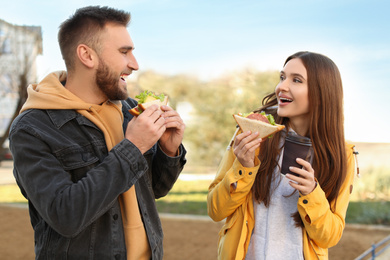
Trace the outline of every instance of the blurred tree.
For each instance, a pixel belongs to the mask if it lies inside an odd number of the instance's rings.
[[[155,72],[151,71],[146,71],[139,74],[137,80],[134,82],[130,82],[130,86],[128,88],[130,97],[134,97],[141,92],[145,90],[155,91],[157,93],[163,93],[169,96],[169,103],[171,107],[176,108],[178,102],[183,102],[190,101],[197,90],[202,83],[197,79],[193,77],[185,75],[177,75],[171,76],[159,74]]]
[[[225,76],[207,83],[197,92],[198,96],[192,104],[194,106],[197,117],[197,124],[192,124],[188,127],[186,135],[187,139],[197,152],[190,158],[199,164],[210,166],[217,166],[221,159],[232,136],[236,129],[236,124],[232,115],[241,112],[250,112],[261,106],[262,98],[267,94],[273,91],[278,81],[279,76],[279,72],[260,72],[245,70],[233,75]]]
[[[35,61],[38,54],[42,54],[42,38],[41,27],[37,26],[19,26],[10,24],[2,20],[0,20],[0,92],[4,98],[15,97],[15,107],[7,107],[7,111],[2,111],[9,121],[9,122],[0,138],[0,154],[3,154],[3,144],[8,137],[11,124],[15,117],[18,115],[21,108],[27,98],[27,87],[29,83],[35,83],[37,80],[36,74],[37,70]],[[2,157],[1,155],[0,160],[1,162]]]
[[[193,109],[189,122],[185,122],[187,126],[183,143],[188,147],[189,165],[212,166],[217,166],[235,130],[235,122],[232,116],[235,113],[252,111],[261,106],[262,98],[267,94],[273,91],[279,79],[279,74],[277,71],[263,72],[244,70],[233,75],[223,76],[217,79],[206,82],[201,81],[193,77],[184,75],[166,76],[150,71],[141,73],[136,81],[129,84],[129,92],[132,97],[145,90],[150,90],[169,95],[170,104],[174,109],[179,102],[186,102],[190,103]]]

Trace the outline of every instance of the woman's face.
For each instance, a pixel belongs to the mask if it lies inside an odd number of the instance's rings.
[[[280,81],[275,90],[278,102],[278,108],[277,112],[279,116],[289,118],[294,130],[294,125],[299,129],[302,125],[306,126],[308,123],[309,108],[308,89],[307,72],[300,58],[295,58],[287,62],[280,74]]]

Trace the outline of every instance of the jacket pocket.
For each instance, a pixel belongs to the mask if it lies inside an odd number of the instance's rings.
[[[219,232],[219,239],[220,239],[227,234],[227,233],[232,227],[235,223],[237,219],[238,215],[236,210],[231,216],[232,217],[228,217],[225,224],[224,224]]]
[[[61,163],[65,171],[70,172],[71,176],[73,182],[76,182],[82,178],[85,177],[88,171],[93,168],[99,163],[99,159],[96,155],[93,146],[90,144],[83,146],[71,146],[54,153],[58,159]]]
[[[235,254],[238,244],[237,245],[238,241],[239,238],[235,238],[234,234],[229,235],[229,231],[234,231],[232,229],[236,223],[238,218],[238,214],[237,210],[231,215],[232,216],[227,218],[226,222],[221,229],[219,233],[218,248],[218,259],[230,259]]]

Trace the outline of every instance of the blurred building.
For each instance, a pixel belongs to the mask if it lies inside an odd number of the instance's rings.
[[[14,25],[0,19],[0,137],[4,132],[14,111],[16,102],[19,97],[19,88],[21,80],[21,75],[25,75],[28,82],[37,82],[37,74],[36,59],[38,55],[42,54],[42,34],[40,26],[24,26]]]

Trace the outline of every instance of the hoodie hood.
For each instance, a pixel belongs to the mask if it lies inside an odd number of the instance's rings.
[[[27,89],[28,97],[20,112],[30,109],[70,109],[75,110],[91,121],[103,131],[107,146],[109,150],[122,140],[124,137],[122,127],[123,120],[122,105],[120,101],[111,101],[109,100],[100,105],[88,103],[86,103],[63,86],[61,82],[66,81],[67,73],[64,71],[59,71],[48,74],[39,84],[30,84]]]
[[[48,74],[39,84],[33,84],[29,85],[27,89],[28,97],[26,101],[21,110],[21,112],[30,109],[73,109],[77,110],[80,109],[84,110],[88,110],[92,107],[99,110],[100,105],[86,103],[64,87],[61,82],[66,81],[67,73],[64,71],[59,71]]]

